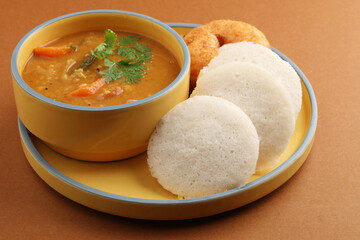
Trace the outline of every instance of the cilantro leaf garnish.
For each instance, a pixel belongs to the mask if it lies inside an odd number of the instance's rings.
[[[129,37],[124,37],[120,38],[118,43],[119,47],[117,50],[117,53],[122,56],[128,58],[132,58],[130,59],[136,58],[137,61],[148,62],[152,59],[151,58],[152,53],[149,51],[153,50],[147,45],[142,45],[137,42],[141,39],[133,36],[127,36]],[[134,46],[129,46],[132,45]]]
[[[104,77],[107,82],[110,82],[114,80],[120,79],[124,77],[126,82],[136,83],[140,81],[142,76],[144,72],[147,68],[143,63],[151,61],[152,57],[151,48],[147,45],[143,45],[139,43],[140,38],[133,36],[120,37],[116,45],[117,36],[112,30],[108,29],[105,32],[105,42],[96,47],[94,51],[91,51],[92,55],[100,59],[104,59],[104,65],[109,68],[105,70],[98,72]],[[125,58],[117,62],[112,60],[111,56],[114,52],[116,48],[116,53]]]
[[[135,59],[136,58],[136,54],[134,49],[132,48],[121,46],[117,49],[117,53],[123,57],[131,59]]]
[[[112,60],[106,58],[105,60],[104,58],[104,65],[108,67],[108,69],[98,72],[104,77],[106,82],[110,82],[115,79],[119,79],[123,77],[124,75],[122,71],[118,68],[117,63],[112,61]]]
[[[97,58],[102,59],[104,59],[113,54],[113,51],[116,49],[115,44],[117,37],[116,33],[109,29],[106,29],[105,32],[105,42],[99,45],[95,48],[95,51],[91,50],[91,54]]]
[[[139,37],[131,36],[126,36],[119,38],[118,45],[121,46],[125,46],[132,45],[138,42],[140,39]]]
[[[141,78],[143,73],[147,68],[146,66],[142,65],[142,61],[138,61],[132,64],[124,62],[120,62],[120,64],[123,70],[123,73],[125,77],[125,82],[130,82],[135,83],[139,82]]]
[[[138,51],[142,53],[148,52],[152,50],[152,48],[151,48],[147,45],[142,45],[138,43],[136,43],[136,44],[133,48]]]
[[[108,68],[108,69],[98,72],[104,77],[106,82],[111,82],[112,80],[119,79],[123,77],[125,77],[125,82],[129,82],[136,83],[140,81],[143,73],[147,68],[146,66],[142,65],[142,62],[140,61],[133,63],[134,59],[124,59],[118,62],[115,62],[109,59],[104,59],[104,63]]]

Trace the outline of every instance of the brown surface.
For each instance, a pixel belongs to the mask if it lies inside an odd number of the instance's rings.
[[[2,27],[0,42],[2,57],[1,72],[0,117],[0,156],[2,164],[0,170],[0,239],[186,239],[360,239],[360,123],[360,84],[359,80],[360,50],[360,1],[319,1],[304,0],[292,1],[235,1],[220,0],[212,1],[205,0],[199,1],[111,1],[107,0],[97,1],[90,0],[72,1],[30,1],[12,0],[2,1],[0,11],[0,20]],[[203,23],[216,19],[227,18],[249,22],[264,32],[273,46],[283,52],[299,66],[309,79],[315,91],[319,110],[319,120],[314,146],[306,162],[293,178],[280,188],[264,198],[249,205],[230,212],[211,217],[189,221],[159,222],[132,220],[100,213],[77,204],[60,195],[48,186],[36,175],[27,162],[21,148],[17,125],[17,118],[10,77],[10,57],[16,44],[24,34],[41,23],[54,17],[72,12],[99,8],[129,10],[149,15],[165,22],[178,22]]]

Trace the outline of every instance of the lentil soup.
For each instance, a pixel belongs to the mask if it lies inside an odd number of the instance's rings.
[[[180,71],[180,67],[178,62],[174,55],[169,49],[159,42],[146,36],[138,34],[126,32],[116,31],[117,39],[130,36],[139,38],[138,43],[143,46],[148,46],[151,50],[151,60],[147,61],[141,62],[141,66],[144,70],[141,74],[139,81],[126,81],[125,77],[110,81],[101,74],[109,68],[103,59],[93,57],[91,51],[104,42],[104,31],[96,30],[97,31],[83,32],[74,34],[63,37],[53,41],[38,49],[34,49],[34,53],[27,62],[22,73],[22,77],[29,86],[39,93],[54,100],[74,105],[85,106],[108,106],[128,103],[148,97],[158,92],[170,84],[176,78]],[[114,62],[124,60],[123,56],[116,54],[112,54],[108,57]],[[43,48],[47,51],[44,55]]]

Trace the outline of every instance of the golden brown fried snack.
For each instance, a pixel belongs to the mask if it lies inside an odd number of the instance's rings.
[[[218,48],[221,46],[216,36],[206,29],[202,28],[203,27],[199,27],[191,30],[184,38],[185,42],[189,49],[191,62],[190,67],[190,87],[192,90],[195,86],[197,77],[201,69],[209,63],[214,57],[218,55]]]
[[[218,48],[224,44],[245,41],[263,45],[270,48],[270,44],[263,33],[252,25],[240,21],[226,20],[215,20],[199,27],[193,29],[183,38],[189,48],[191,60],[190,81],[191,88],[195,87],[197,78],[200,71],[203,67],[207,66],[211,59],[218,54]]]

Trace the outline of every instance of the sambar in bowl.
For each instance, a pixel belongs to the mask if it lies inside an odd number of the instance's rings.
[[[95,10],[75,13],[59,17],[39,25],[20,40],[13,53],[11,66],[16,104],[19,116],[28,130],[52,148],[65,156],[83,160],[96,161],[107,161],[127,158],[145,152],[150,135],[158,122],[173,106],[189,97],[189,67],[190,57],[186,45],[180,36],[167,25],[150,17],[135,13],[112,10]]]

